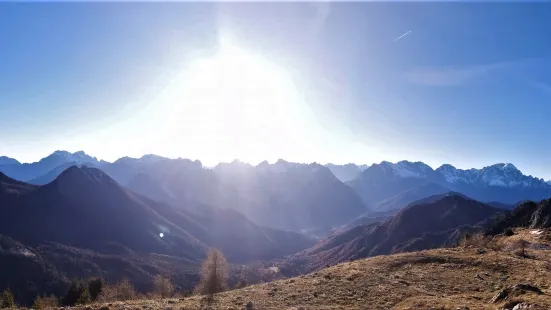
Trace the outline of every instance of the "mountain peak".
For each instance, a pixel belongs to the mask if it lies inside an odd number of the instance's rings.
[[[517,167],[510,163],[499,163],[495,165],[493,165],[503,170],[514,171],[519,171]]]
[[[456,170],[458,169],[454,166],[450,164],[443,164],[438,168],[436,169],[439,170]]]
[[[12,158],[5,156],[0,156],[0,165],[7,165],[16,164],[20,164],[20,162],[13,158]]]
[[[58,184],[72,185],[72,186],[76,185],[80,186],[85,185],[95,185],[107,183],[117,183],[102,171],[100,169],[84,166],[73,165],[65,170],[56,178],[54,182]]]
[[[75,162],[80,164],[85,163],[96,163],[98,162],[97,158],[88,155],[83,151],[79,151],[72,153],[62,150],[57,150],[45,158],[40,161],[58,161],[61,159],[65,161],[71,162]]]

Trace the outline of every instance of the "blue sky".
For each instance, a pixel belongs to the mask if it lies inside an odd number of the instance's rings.
[[[434,167],[447,162],[461,168],[480,167],[498,162],[512,162],[525,173],[551,179],[551,132],[548,120],[551,110],[551,13],[551,3],[287,3],[283,4],[103,3],[1,3],[0,8],[0,154],[32,162],[58,149],[81,150],[107,160],[152,153],[168,156],[197,158],[209,163],[240,158],[250,162],[282,158],[299,161],[372,163],[384,160],[421,160]],[[221,86],[230,88],[225,95],[209,96]],[[231,42],[231,53],[222,53],[224,42]],[[212,72],[198,83],[202,71]]]

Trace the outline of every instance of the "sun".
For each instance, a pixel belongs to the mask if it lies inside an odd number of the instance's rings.
[[[175,143],[174,138],[167,141],[176,153],[183,154],[197,153],[196,158],[209,159],[215,162],[237,159],[249,162],[257,162],[267,159],[286,158],[286,154],[296,151],[295,144],[305,144],[299,139],[304,131],[306,111],[300,95],[291,77],[286,70],[268,60],[261,55],[249,53],[228,39],[222,39],[219,50],[213,57],[196,60],[175,79],[165,100],[170,107],[170,118],[164,126],[170,131],[172,137],[178,137],[180,143]]]

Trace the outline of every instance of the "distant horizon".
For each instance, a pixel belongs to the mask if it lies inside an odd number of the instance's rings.
[[[0,3],[1,42],[6,42],[0,62],[0,153],[28,162],[37,161],[51,149],[84,150],[103,160],[113,161],[122,156],[139,157],[144,154],[160,154],[164,157],[198,159],[207,166],[236,159],[252,164],[279,159],[301,163],[367,164],[380,162],[421,161],[434,168],[446,163],[463,170],[509,162],[525,173],[551,179],[551,138],[547,116],[551,114],[551,43],[547,29],[551,29],[551,3],[388,2],[186,3],[173,2],[151,3]]]
[[[8,154],[0,154],[0,157],[8,157],[16,160],[21,164],[30,164],[35,163],[57,152],[67,152],[71,154],[82,152],[88,156],[95,158],[99,161],[103,161],[109,163],[113,163],[120,159],[125,158],[139,159],[150,155],[173,160],[181,159],[201,162],[203,167],[212,168],[219,164],[238,162],[244,163],[253,166],[257,166],[263,162],[267,162],[270,164],[275,164],[280,160],[291,163],[304,164],[319,164],[325,166],[330,164],[342,166],[344,165],[351,164],[358,166],[370,166],[384,162],[388,162],[395,164],[402,161],[414,163],[419,162],[423,163],[435,170],[444,165],[451,165],[457,169],[464,170],[475,169],[479,170],[488,167],[501,164],[510,164],[514,166],[525,175],[545,180],[546,181],[551,180],[551,178],[542,177],[534,174],[526,173],[523,169],[512,162],[497,162],[484,165],[480,167],[461,167],[452,163],[446,162],[436,165],[432,165],[422,160],[412,160],[404,159],[395,161],[383,160],[378,162],[366,163],[360,163],[348,162],[344,163],[326,162],[313,161],[311,162],[300,162],[288,160],[284,158],[280,158],[276,160],[263,160],[259,162],[253,163],[237,159],[226,161],[222,161],[214,163],[206,163],[200,159],[196,158],[181,157],[170,157],[152,153],[143,154],[138,156],[121,156],[113,160],[106,160],[96,156],[83,150],[71,151],[58,149],[32,161],[23,161]]]

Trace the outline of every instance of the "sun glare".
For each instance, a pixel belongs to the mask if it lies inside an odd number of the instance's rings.
[[[170,133],[171,139],[164,141],[170,145],[174,153],[187,155],[201,148],[201,154],[196,154],[197,157],[215,162],[236,159],[252,162],[256,162],[274,157],[288,157],[293,145],[306,143],[300,139],[305,130],[305,118],[308,113],[292,80],[285,70],[270,62],[261,56],[249,53],[235,45],[231,41],[223,39],[218,53],[212,58],[195,60],[171,85],[165,100],[171,115],[165,127]]]

